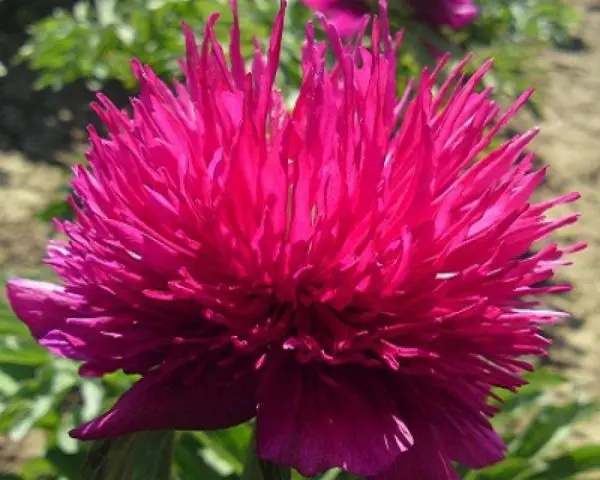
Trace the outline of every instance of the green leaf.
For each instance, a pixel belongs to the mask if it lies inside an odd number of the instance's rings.
[[[534,390],[545,389],[545,388],[558,386],[563,384],[568,380],[563,376],[546,368],[539,368],[532,372],[528,373],[524,375],[524,379],[529,383],[519,390],[521,391]]]
[[[211,453],[204,453],[205,461],[213,465],[224,474],[232,473],[232,471],[239,475],[242,473],[248,446],[252,436],[252,427],[248,424],[243,424],[236,427],[224,430],[209,432],[193,432],[198,439]],[[219,468],[219,465],[214,465],[220,461],[223,462],[229,467],[227,469]]]
[[[4,371],[0,370],[0,395],[7,396],[12,396],[17,392],[19,388],[19,384],[12,376],[8,374]]]
[[[566,405],[544,405],[527,427],[523,434],[518,436],[509,447],[510,453],[522,458],[528,458],[538,455],[542,455],[559,444],[566,439],[573,426],[585,416],[597,410],[594,405],[585,403],[573,402]]]
[[[23,366],[40,366],[46,363],[48,359],[48,356],[46,352],[40,348],[34,348],[26,348],[10,350],[4,350],[0,351],[0,364],[4,363]]]
[[[175,433],[171,431],[161,431],[157,432],[141,432],[119,438],[94,442],[85,464],[82,478],[93,480],[169,480],[171,476],[171,468],[173,452],[173,444]]]
[[[61,409],[65,398],[75,385],[77,378],[72,363],[62,359],[54,359],[50,365],[38,370],[36,377],[23,383],[20,388],[10,399],[5,409],[0,416],[0,429],[8,433],[11,438],[17,440],[23,439],[33,427],[46,418],[56,416],[56,412]]]
[[[320,480],[337,480],[341,473],[341,469],[332,469],[320,477]]]
[[[531,465],[528,460],[519,458],[510,458],[510,457],[498,464],[480,471],[473,472],[466,478],[470,480],[514,480],[520,474],[522,474],[531,470]]]
[[[515,393],[501,389],[497,389],[493,392],[505,402],[500,404],[503,413],[506,413],[529,407],[550,388],[563,384],[567,380],[563,377],[546,369],[539,369],[534,372],[525,375],[524,378],[528,383]]]
[[[51,462],[44,458],[37,458],[30,460],[21,467],[19,472],[22,478],[27,479],[35,479],[52,478],[52,474],[56,473]]]
[[[178,440],[175,445],[174,454],[175,466],[175,472],[179,480],[195,480],[199,479],[206,480],[222,480],[223,476],[216,471],[208,464],[204,460],[201,454],[204,447],[193,434],[193,432],[181,432],[178,436]]]
[[[76,427],[74,416],[71,412],[64,415],[56,432],[56,443],[61,450],[67,454],[74,454],[78,452],[79,448],[79,442],[68,434],[72,429]]]
[[[82,421],[88,421],[97,416],[101,412],[103,399],[104,401],[105,392],[100,383],[96,380],[84,379],[81,382],[80,391],[83,402],[81,409],[81,413]]]
[[[257,479],[261,478],[265,480],[291,480],[291,470],[287,467],[276,465],[270,462],[259,461],[262,477],[256,477]]]
[[[117,17],[116,12],[116,8],[117,0],[95,0],[96,14],[98,22],[101,26],[107,26],[112,24],[116,22]]]
[[[46,459],[51,463],[54,469],[61,479],[84,479],[81,475],[82,467],[86,457],[82,448],[76,454],[68,454],[57,448],[50,448],[46,455]],[[39,477],[35,477],[35,480],[39,480]]]
[[[595,470],[600,469],[600,444],[580,447],[556,458],[549,462],[544,470],[529,479],[531,480],[565,480],[578,474]]]
[[[40,212],[37,216],[40,220],[48,222],[55,218],[62,219],[71,219],[73,216],[73,211],[68,201],[64,199],[61,199],[49,204],[42,212]]]
[[[0,300],[0,335],[7,335],[28,336],[29,332],[26,326],[16,318],[8,304]]]
[[[41,395],[34,400],[26,416],[19,421],[15,423],[9,432],[10,439],[11,438],[18,441],[23,439],[40,419],[50,411],[54,402],[53,396],[49,394],[50,395]]]

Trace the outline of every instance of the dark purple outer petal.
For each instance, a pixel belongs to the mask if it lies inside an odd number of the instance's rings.
[[[147,375],[129,389],[108,412],[86,424],[79,426],[71,432],[72,437],[88,440],[120,436],[140,431],[155,430],[210,430],[227,428],[245,422],[256,415],[256,400],[255,396],[256,376],[252,369],[239,370],[231,367],[225,368],[199,368],[194,365],[187,365],[167,374],[162,369]]]
[[[83,302],[81,298],[74,295],[66,294],[64,287],[50,283],[24,279],[16,279],[7,282],[6,290],[9,301],[15,313],[30,329],[36,339],[41,339],[51,331],[63,327],[66,319],[79,309]]]
[[[415,439],[415,444],[410,450],[399,456],[392,466],[380,474],[369,478],[369,480],[459,480],[461,477],[455,469],[449,456],[443,445],[436,437],[435,430],[427,425],[423,425]]]
[[[275,360],[276,365],[269,367],[260,391],[257,421],[257,447],[260,458],[295,467],[305,476],[313,476],[335,465],[361,476],[372,475],[391,465],[395,458],[410,448],[413,442],[412,436],[398,412],[376,371],[360,367],[353,368],[348,366],[335,368],[315,365],[299,365],[288,355],[288,359]]]

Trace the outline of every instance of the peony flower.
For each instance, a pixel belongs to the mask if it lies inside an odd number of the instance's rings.
[[[565,290],[547,283],[567,253],[580,249],[581,244],[562,249],[551,242],[530,254],[531,245],[577,219],[575,215],[553,220],[544,216],[551,207],[577,199],[576,193],[540,203],[530,197],[545,175],[524,152],[537,131],[517,135],[489,152],[490,142],[530,95],[528,91],[504,114],[480,85],[489,63],[466,80],[462,62],[436,90],[438,71],[422,73],[417,86],[396,97],[396,52],[399,37],[391,39],[385,12],[373,25],[373,46],[343,45],[335,27],[324,21],[329,47],[338,60],[332,69],[326,65],[327,45],[316,41],[310,23],[302,53],[303,81],[294,107],[289,112],[274,84],[278,68],[284,18],[283,6],[276,18],[266,56],[257,49],[249,72],[242,59],[236,14],[227,59],[213,32],[216,15],[209,18],[200,50],[186,28],[187,60],[182,64],[186,82],[169,88],[146,66],[132,62],[142,93],[131,101],[132,114],[120,111],[102,95],[95,107],[108,131],[105,139],[90,127],[89,170],[79,165],[73,173],[75,221],[56,223],[68,240],[49,243],[47,260],[62,280],[60,285],[21,279],[11,280],[7,288],[12,307],[42,345],[55,354],[81,362],[81,376],[100,376],[118,370],[142,376],[108,412],[71,432],[76,438],[93,439],[123,435],[142,430],[225,428],[256,417],[257,453],[262,459],[294,467],[308,477],[333,467],[378,480],[457,478],[453,461],[476,469],[501,460],[506,449],[488,421],[496,410],[487,403],[493,387],[515,390],[524,383],[520,373],[531,368],[524,355],[543,355],[549,343],[541,334],[541,326],[562,314],[537,308],[529,296]]]
[[[475,20],[478,14],[478,9],[472,0],[404,0],[413,10],[416,17],[435,28],[446,26],[456,30],[464,28]],[[370,5],[375,4],[374,0],[303,0],[309,8],[322,12],[330,17],[335,24],[339,32],[344,36],[351,35],[360,29],[361,18],[370,11]]]

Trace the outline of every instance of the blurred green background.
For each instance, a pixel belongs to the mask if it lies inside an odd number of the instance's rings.
[[[178,75],[177,60],[184,50],[180,26],[183,19],[199,32],[209,12],[222,11],[219,34],[225,38],[231,15],[226,1],[186,0],[0,1],[0,127],[0,152],[24,152],[36,166],[17,174],[27,178],[29,172],[47,172],[47,164],[62,169],[82,159],[82,126],[93,119],[86,104],[100,88],[121,104],[137,90],[128,63],[133,56],[151,65],[164,79]],[[26,328],[15,319],[6,304],[0,301],[0,479],[165,479],[165,467],[175,479],[211,480],[240,478],[251,436],[251,425],[243,425],[227,431],[141,434],[115,442],[96,444],[93,449],[68,437],[70,428],[108,408],[132,380],[119,373],[100,380],[79,379],[73,362],[51,357],[31,339]],[[582,45],[571,32],[580,19],[573,8],[559,0],[479,0],[481,15],[474,24],[459,32],[435,31],[412,18],[409,13],[392,19],[393,28],[405,28],[406,35],[400,61],[400,84],[434,62],[423,41],[452,54],[454,60],[473,50],[476,61],[493,56],[496,68],[487,81],[496,87],[500,101],[506,103],[530,84],[542,85],[542,93],[529,107],[532,118],[539,118],[544,100],[544,66],[534,60],[546,48],[577,51]],[[600,468],[600,445],[570,442],[572,430],[596,411],[596,403],[558,394],[568,379],[550,364],[530,376],[531,383],[517,396],[501,394],[507,401],[494,422],[509,444],[509,456],[503,463],[479,472],[462,471],[464,480],[563,480]],[[290,0],[279,85],[292,98],[300,80],[298,59],[304,24],[311,14],[299,1]],[[61,185],[27,211],[36,211],[35,229],[18,234],[42,240],[51,236],[50,218],[69,216],[67,174],[45,175],[38,188],[52,181]],[[251,45],[251,35],[267,38],[277,5],[267,0],[239,0],[244,45]],[[40,266],[38,254],[7,252],[1,265],[4,277],[22,273],[31,277],[48,278],[52,275]],[[17,229],[19,206],[30,198],[6,188],[2,213],[7,218],[0,228]],[[18,163],[9,153],[0,159],[9,175]],[[330,480],[352,478],[334,470],[318,478]],[[164,463],[173,451],[173,465]],[[17,238],[1,234],[0,241]],[[587,478],[600,478],[599,472]]]

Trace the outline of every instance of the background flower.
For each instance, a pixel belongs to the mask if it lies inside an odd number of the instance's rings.
[[[435,27],[444,26],[448,26],[454,29],[460,29],[471,23],[477,16],[478,10],[473,0],[408,0],[408,2],[414,10],[417,16],[431,25]]]
[[[472,0],[406,0],[407,4],[412,8],[416,17],[435,28],[446,26],[455,29],[460,29],[468,25],[477,17],[478,9]],[[359,29],[362,17],[372,10],[372,0],[304,0],[305,4],[313,9],[324,13],[329,16],[336,25],[341,34],[346,35],[352,34]],[[398,2],[402,0],[394,0]]]

